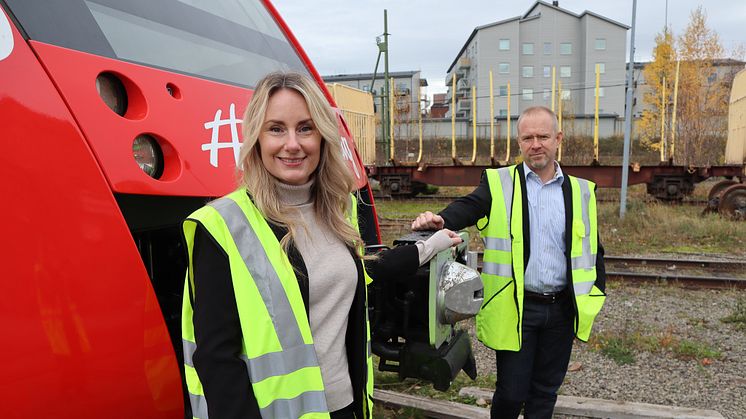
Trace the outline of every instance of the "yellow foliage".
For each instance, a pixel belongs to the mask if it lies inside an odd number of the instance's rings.
[[[656,36],[656,44],[653,54],[654,60],[642,70],[648,89],[642,100],[646,107],[637,126],[642,144],[654,149],[660,150],[661,138],[661,125],[663,120],[664,136],[668,144],[667,158],[674,158],[676,164],[688,164],[699,165],[716,164],[724,151],[712,146],[726,135],[727,121],[728,94],[733,75],[717,74],[714,66],[715,60],[724,58],[725,53],[717,33],[707,27],[706,14],[701,6],[691,12],[690,21],[683,34],[676,39],[668,28]],[[676,126],[672,128],[672,118],[677,60],[680,60],[678,88]],[[675,155],[671,155],[671,136],[675,134]]]

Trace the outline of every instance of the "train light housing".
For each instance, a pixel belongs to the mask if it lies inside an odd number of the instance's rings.
[[[146,134],[142,134],[137,136],[133,142],[132,149],[134,159],[142,171],[154,179],[159,179],[163,171],[163,153],[156,139]]]

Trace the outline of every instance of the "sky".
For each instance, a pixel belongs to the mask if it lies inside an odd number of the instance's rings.
[[[322,76],[339,74],[372,73],[375,67],[378,50],[375,38],[383,33],[383,10],[387,8],[389,40],[389,71],[421,71],[421,76],[429,80],[428,94],[446,92],[444,83],[446,72],[475,27],[525,14],[536,1],[526,0],[501,1],[465,0],[447,2],[434,0],[273,0],[274,4]],[[683,33],[689,21],[691,11],[702,5],[707,15],[708,28],[716,30],[726,51],[730,51],[740,44],[746,45],[746,0],[637,0],[635,40],[635,62],[651,60],[655,36],[663,30],[666,19],[675,36]],[[587,10],[629,26],[632,20],[632,0],[603,1],[559,0],[559,6],[576,14]],[[378,70],[381,74],[384,66],[382,61]],[[628,49],[630,44],[628,31]]]

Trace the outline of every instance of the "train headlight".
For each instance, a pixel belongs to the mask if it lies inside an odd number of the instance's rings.
[[[126,114],[128,105],[128,99],[126,90],[123,83],[118,77],[111,73],[100,73],[96,79],[96,89],[103,102],[113,111],[122,117]]]
[[[163,172],[163,153],[156,139],[149,135],[145,134],[141,134],[136,137],[133,143],[132,149],[134,158],[141,170],[153,178],[158,179]]]

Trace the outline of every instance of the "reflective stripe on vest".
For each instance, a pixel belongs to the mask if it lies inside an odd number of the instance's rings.
[[[605,300],[605,294],[594,285],[597,277],[596,264],[598,245],[597,216],[595,194],[595,185],[589,181],[570,176],[573,193],[573,207],[583,209],[573,213],[572,250],[571,254],[572,268],[571,273],[577,311],[574,327],[576,336],[581,342],[589,339],[592,326],[596,316],[601,309]]]
[[[570,177],[571,184],[573,191],[573,222],[571,264],[574,291],[575,295],[584,295],[590,292],[596,279],[596,274],[595,270],[597,249],[597,239],[596,232],[592,231],[592,225],[589,212],[591,204],[591,190],[589,181],[574,177]]]
[[[484,235],[483,239],[485,250],[482,272],[486,274],[494,275],[508,278],[512,277],[512,268],[510,255],[511,251],[510,229],[508,225],[508,228],[500,232],[503,237],[496,237]],[[513,181],[511,174],[510,167],[497,169],[497,176],[502,191],[504,206],[505,219],[510,219],[512,211]],[[492,183],[496,180],[494,174],[487,172],[488,183]],[[492,232],[498,226],[488,226],[487,231]],[[490,222],[495,214],[490,214]],[[502,219],[498,214],[495,219]],[[502,214],[502,207],[500,211]]]
[[[246,367],[263,418],[294,417],[317,413],[322,417],[328,417],[322,379],[309,329],[305,340],[298,321],[307,322],[302,300],[295,303],[295,311],[283,283],[268,254],[265,245],[280,247],[273,234],[268,241],[273,243],[263,243],[241,207],[237,201],[241,199],[249,211],[255,209],[246,196],[244,189],[213,202],[209,205],[214,211],[198,210],[195,215],[215,237],[221,220],[228,235],[217,232],[216,239],[228,254],[233,254],[239,257],[229,256],[245,349],[247,340],[252,340],[252,336],[259,336],[258,342],[251,342],[255,352],[264,344],[264,352],[251,357],[245,353],[240,355]],[[196,345],[193,339],[193,324],[183,323],[183,340],[185,369],[194,417],[207,418],[206,402],[192,361]],[[255,285],[255,289],[264,306],[266,319],[252,319],[260,316],[246,305],[257,305],[256,298],[248,295],[248,283]],[[285,275],[290,276],[285,282],[297,285],[297,281],[285,254],[281,265]],[[188,315],[188,323],[192,320],[191,304],[186,294],[184,304],[189,308],[184,310]],[[234,263],[243,264],[248,274],[237,271]],[[302,320],[295,317],[298,311],[302,311]],[[247,317],[253,320],[247,331]],[[229,239],[233,241],[235,252],[228,243]],[[188,238],[190,257],[191,264],[191,242]],[[189,231],[185,224],[185,234]]]

